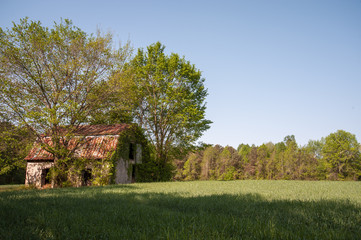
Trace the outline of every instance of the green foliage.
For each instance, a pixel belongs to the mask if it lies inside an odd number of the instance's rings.
[[[134,118],[139,125],[144,129],[151,142],[154,147],[154,151],[157,168],[161,171],[160,175],[166,175],[173,176],[169,172],[174,157],[181,149],[187,149],[201,136],[203,132],[209,128],[210,121],[205,119],[205,99],[207,95],[207,91],[204,86],[204,80],[201,76],[201,72],[193,65],[184,59],[173,53],[168,56],[164,51],[165,47],[160,42],[147,46],[147,50],[139,49],[136,55],[127,66],[125,72],[131,72],[130,77],[134,82],[133,88],[136,95]]]
[[[186,176],[185,180],[198,180],[201,172],[200,163],[200,162],[202,158],[195,153],[191,153],[184,165],[183,175]]]
[[[131,59],[133,51],[129,41],[117,51],[117,68],[113,70],[108,79],[97,84],[95,88],[95,96],[102,96],[102,99],[94,110],[90,112],[89,120],[91,124],[104,124],[131,123],[133,122],[133,114],[137,99],[136,98],[136,91],[133,80],[131,76],[132,74],[128,68],[127,70],[122,66]]]
[[[230,167],[226,168],[225,172],[221,177],[222,180],[227,180],[225,181],[233,180],[237,179],[237,172],[235,167],[233,166],[228,166]]]
[[[223,148],[221,146],[217,145],[215,146],[210,146],[205,149],[203,153],[203,156],[201,164],[201,169],[202,167],[201,174],[201,179],[205,180],[208,179],[214,180],[217,179],[215,168],[216,168],[216,163],[218,155],[220,154]]]
[[[317,159],[321,159],[322,157],[322,149],[325,143],[325,139],[323,138],[320,140],[315,140],[317,141],[311,140],[309,141],[305,149],[309,153],[315,158]]]
[[[240,144],[237,151],[231,147],[211,146],[205,149],[192,153],[192,162],[196,163],[197,169],[201,169],[200,173],[196,171],[183,170],[191,167],[189,160],[184,160],[184,168],[178,168],[177,173],[182,172],[182,177],[180,178],[178,173],[178,179],[191,180],[199,179],[206,180],[258,179],[313,180],[324,180],[328,179],[337,180],[361,180],[361,175],[360,146],[354,135],[341,130],[319,141],[310,141],[306,146],[302,147],[298,146],[294,136],[286,136],[283,142],[274,144],[272,143],[263,144],[259,147]],[[177,166],[183,166],[179,162]]]
[[[357,141],[355,135],[348,132],[342,130],[338,130],[337,132],[331,134],[325,138],[325,143],[322,149],[322,154],[329,167],[329,178],[334,179],[350,179],[357,180],[361,175],[361,158],[359,149],[360,145]]]
[[[106,157],[102,159],[86,159],[82,158],[62,159],[58,159],[59,167],[51,169],[51,179],[58,179],[59,186],[63,187],[74,186],[80,186],[82,181],[81,177],[85,169],[91,169],[91,185],[96,186],[103,186],[115,182],[115,173],[119,158],[127,162],[128,170],[128,176],[130,179],[134,167],[135,173],[135,181],[140,182],[159,181],[158,176],[155,176],[156,171],[153,165],[154,160],[152,158],[150,154],[150,145],[144,134],[142,129],[135,124],[131,124],[128,129],[122,131],[119,135],[117,149]],[[130,144],[140,144],[142,149],[142,164],[131,162],[129,158]],[[61,167],[66,164],[67,169],[61,169]]]
[[[31,127],[37,133],[44,133],[50,129],[54,131],[54,126],[72,126],[84,122],[92,108],[97,102],[93,93],[95,85],[103,80],[109,75],[113,65],[113,56],[111,50],[111,36],[101,37],[89,36],[78,28],[72,25],[71,20],[65,20],[59,24],[55,23],[52,29],[44,28],[40,22],[30,21],[26,18],[20,20],[19,24],[14,24],[13,28],[5,31],[0,28],[0,65],[3,70],[0,76],[2,80],[0,93],[1,103],[8,114],[17,120]]]
[[[257,179],[265,179],[267,178],[267,174],[266,167],[268,161],[269,155],[268,149],[267,148],[265,144],[264,144],[257,148],[257,158],[258,162],[256,170],[256,173]]]
[[[26,128],[21,127],[17,127],[8,122],[0,122],[0,184],[11,183],[24,183],[25,179],[25,173],[26,163],[24,159],[28,152],[34,140],[33,134]]]
[[[299,181],[191,181],[189,182],[147,183],[127,185],[116,185],[100,187],[35,190],[24,190],[3,191],[0,185],[0,240],[33,239],[202,239],[359,239],[361,220],[361,182]]]
[[[151,146],[149,142],[144,134],[144,130],[135,124],[132,124],[128,130],[121,133],[118,139],[119,143],[116,153],[112,158],[112,165],[116,165],[116,162],[120,157],[126,161],[129,161],[129,143],[140,144],[142,148],[142,163],[131,166],[135,168],[136,176],[135,182],[146,182],[159,181],[163,180],[160,174],[153,156],[151,155],[152,151]],[[129,168],[128,170],[130,171],[133,169]],[[129,171],[128,174],[132,174]]]
[[[219,155],[216,162],[216,167],[217,179],[224,180],[228,180],[237,179],[237,173],[235,169],[239,167],[240,160],[237,151],[232,147],[228,146],[227,145]]]

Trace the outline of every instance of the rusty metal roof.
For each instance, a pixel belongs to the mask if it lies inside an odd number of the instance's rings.
[[[81,125],[72,131],[71,130],[71,135],[78,136],[89,136],[108,135],[116,135],[125,130],[129,128],[131,126],[128,124],[114,124],[112,125]],[[70,131],[70,129],[65,127],[59,127],[56,131],[61,135],[66,135],[66,133]],[[51,135],[49,131],[48,133],[47,133],[42,136],[47,136]]]
[[[83,125],[78,127],[74,132],[75,135],[82,136],[90,136],[109,135],[116,135],[125,130],[129,128],[130,125],[126,124],[115,124],[113,125]]]
[[[111,155],[116,149],[118,142],[120,132],[125,130],[130,126],[126,124],[117,124],[115,125],[88,125],[79,127],[74,133],[76,136],[71,138],[68,145],[67,149],[71,151],[77,146],[77,148],[74,153],[74,158],[98,159],[102,159],[107,157]],[[31,161],[45,161],[54,160],[53,154],[50,153],[41,147],[41,141],[35,142],[33,147],[28,155],[24,160]],[[45,136],[41,139],[43,143],[52,146],[51,136],[50,138]]]

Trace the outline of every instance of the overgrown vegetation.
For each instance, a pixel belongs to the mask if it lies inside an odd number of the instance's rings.
[[[177,161],[177,172],[176,179],[183,180],[220,180],[253,179],[318,180],[361,180],[361,168],[360,145],[353,134],[340,130],[319,141],[310,141],[307,145],[302,147],[298,146],[294,136],[289,136],[285,137],[284,141],[276,144],[270,143],[264,144],[260,146],[252,146],[241,144],[237,150],[229,146],[223,147],[218,145],[209,147],[189,154],[187,159]]]
[[[72,164],[72,159],[76,146],[70,146],[70,140],[78,126],[87,122],[92,111],[99,105],[106,93],[106,89],[98,90],[118,66],[127,50],[112,50],[112,35],[104,35],[90,36],[72,24],[71,20],[66,20],[54,24],[52,29],[45,27],[38,21],[30,21],[25,17],[10,29],[4,30],[0,28],[0,112],[1,120],[11,122],[16,125],[24,126],[36,136],[43,148],[54,156],[55,161],[53,175],[53,179],[56,185],[63,185],[67,180],[67,174]],[[49,136],[52,141],[46,141],[42,134]]]
[[[361,182],[289,181],[248,181],[208,181],[161,183],[141,183],[129,185],[114,185],[102,187],[70,188],[57,189],[12,191],[0,192],[0,239],[159,239],[354,239],[360,239],[361,211]]]
[[[207,94],[200,70],[176,54],[168,56],[164,53],[165,46],[158,42],[149,46],[146,53],[139,49],[138,54],[132,58],[132,49],[129,42],[123,46],[114,47],[111,33],[103,35],[100,31],[95,35],[89,35],[77,27],[68,19],[63,20],[50,28],[44,26],[38,21],[33,21],[25,18],[14,24],[11,29],[0,29],[0,121],[26,127],[40,141],[43,148],[54,156],[54,165],[51,178],[57,186],[62,186],[68,182],[68,173],[74,165],[74,153],[81,144],[69,145],[77,128],[83,124],[97,124],[136,123],[145,130],[148,140],[151,144],[150,149],[156,168],[153,174],[156,180],[169,180],[172,176],[174,152],[183,152],[196,141],[209,126],[210,121],[205,119],[205,98]],[[43,134],[47,135],[52,141],[43,140]]]

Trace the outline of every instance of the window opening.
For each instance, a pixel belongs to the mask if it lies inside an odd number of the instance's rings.
[[[129,148],[129,159],[133,159],[132,160],[134,159],[134,154],[135,156],[134,151],[135,153],[135,148],[133,143],[130,143]]]

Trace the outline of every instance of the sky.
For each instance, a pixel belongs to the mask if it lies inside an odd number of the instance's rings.
[[[129,40],[134,48],[144,48],[158,41],[165,45],[167,53],[177,53],[196,66],[201,72],[208,90],[206,118],[212,121],[211,127],[200,139],[203,143],[237,146],[242,143],[259,145],[269,142],[276,143],[282,141],[286,135],[294,135],[298,144],[303,146],[310,140],[317,140],[341,129],[356,135],[357,141],[361,140],[361,0],[264,0],[206,1],[188,0],[180,1],[164,0],[144,1],[134,0],[130,1],[54,0],[0,0],[0,27],[4,29],[11,27],[13,22],[19,23],[19,19],[28,16],[31,20],[39,20],[43,25],[51,27],[54,22],[59,22],[63,19],[71,19],[75,25],[88,33],[95,33],[97,29],[113,33],[117,44]]]

